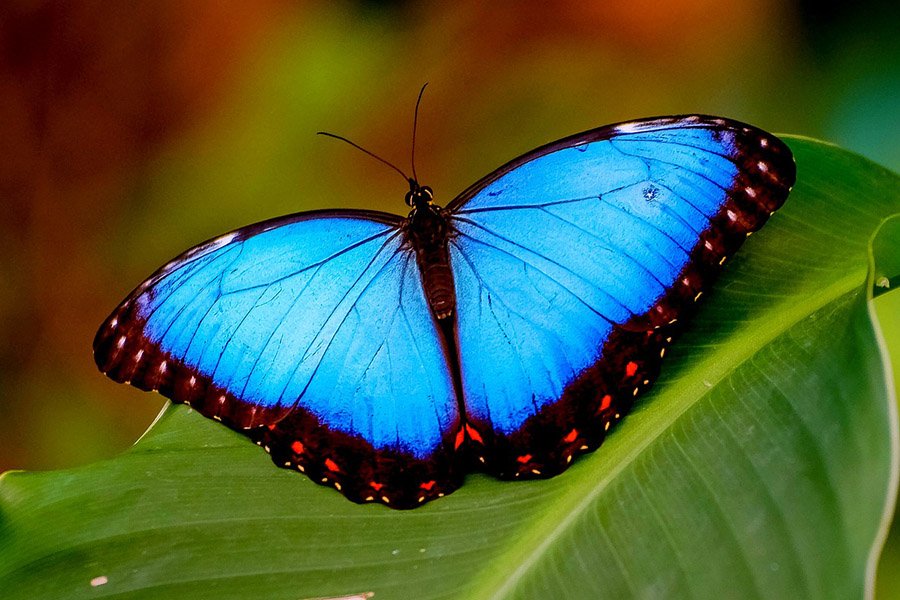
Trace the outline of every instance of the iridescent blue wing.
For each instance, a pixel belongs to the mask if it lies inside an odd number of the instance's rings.
[[[245,228],[196,247],[162,268],[133,292],[103,324],[94,342],[96,363],[111,379],[158,392],[248,435],[269,450],[277,464],[305,471],[315,481],[334,486],[355,502],[378,500],[396,507],[410,507],[460,486],[461,478],[453,443],[461,421],[445,351],[426,302],[414,253],[404,244],[398,217],[381,213],[344,211],[290,216]]]
[[[521,157],[476,183],[449,206],[455,233],[449,244],[457,294],[457,335],[468,438],[489,471],[507,477],[552,475],[566,468],[574,455],[600,445],[606,430],[656,378],[661,358],[679,323],[719,271],[721,264],[784,202],[796,175],[791,151],[776,137],[744,124],[711,117],[689,116],[646,120],[602,128],[567,138]]]

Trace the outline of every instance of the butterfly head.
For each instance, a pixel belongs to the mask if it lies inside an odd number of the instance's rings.
[[[406,193],[405,200],[407,205],[414,209],[423,209],[433,205],[434,194],[432,189],[428,186],[420,186],[415,179],[409,178],[410,191]]]
[[[442,208],[434,203],[434,193],[430,187],[419,185],[415,179],[409,178],[410,191],[405,195],[405,202],[412,208],[403,226],[417,252],[444,248],[446,243],[448,227],[445,213]]]

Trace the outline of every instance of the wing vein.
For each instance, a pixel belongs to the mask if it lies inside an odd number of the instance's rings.
[[[470,224],[495,237],[547,261],[557,266],[585,283],[593,289],[609,299],[631,315],[635,314],[617,299],[606,292],[597,288],[588,280],[559,263],[534,251],[508,239],[494,232],[488,228],[476,222],[461,218],[456,219]],[[460,235],[476,243],[489,247],[530,266],[566,291],[575,299],[597,315],[611,324],[615,324],[614,320],[604,315],[556,279],[535,265],[512,253],[495,245],[461,232]]]
[[[369,262],[366,267],[347,290],[329,314],[324,323],[326,323],[332,318],[351,292],[358,284],[387,246],[391,242],[399,235],[401,231],[395,231],[382,245]],[[352,309],[369,287],[390,263],[393,256],[401,251],[397,247],[391,257],[386,260],[384,265],[377,271],[359,293],[353,303]],[[342,317],[331,338],[328,342],[323,352],[323,357],[328,351],[346,321],[349,311]],[[294,404],[303,396],[314,378],[321,364],[321,359],[313,369],[308,380],[299,394]],[[278,404],[282,399],[302,363],[302,358],[288,378],[282,391],[279,395]],[[315,340],[315,336],[306,347],[303,359]]]

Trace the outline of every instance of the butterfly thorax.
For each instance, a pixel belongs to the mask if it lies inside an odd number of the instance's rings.
[[[456,301],[452,273],[449,260],[448,241],[450,228],[444,210],[433,203],[433,192],[428,186],[420,186],[414,180],[410,180],[410,192],[407,193],[406,202],[412,209],[403,225],[403,230],[408,241],[416,252],[417,262],[421,273],[425,294],[431,309],[436,318],[444,320],[454,313]]]

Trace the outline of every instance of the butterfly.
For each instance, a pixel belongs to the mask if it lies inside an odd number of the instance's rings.
[[[430,188],[409,177],[408,217],[363,209],[303,212],[244,227],[194,247],[159,269],[131,293],[101,326],[94,341],[95,363],[111,379],[158,392],[240,432],[266,448],[277,465],[305,472],[313,481],[336,488],[354,502],[379,502],[394,508],[412,508],[458,489],[468,470],[479,469],[504,479],[549,477],[564,471],[576,457],[599,447],[607,433],[657,377],[667,348],[728,257],[784,203],[796,178],[792,153],[780,139],[755,127],[719,117],[694,115],[645,119],[603,127],[561,139],[520,156],[475,183],[442,208]]]

